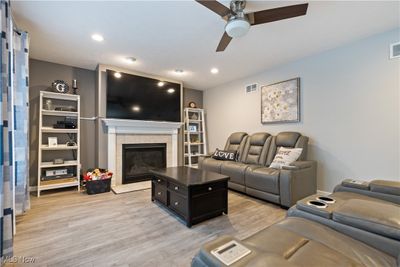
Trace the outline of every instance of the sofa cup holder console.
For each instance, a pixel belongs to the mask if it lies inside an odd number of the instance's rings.
[[[311,200],[307,202],[307,205],[317,207],[315,208],[321,209],[325,209],[328,205],[325,203],[321,201],[313,200]]]
[[[339,206],[342,205],[342,202],[335,198],[330,196],[324,196],[318,195],[316,194],[303,199],[297,202],[296,206],[298,210],[321,217],[329,219],[331,219],[333,215],[333,211]]]
[[[330,197],[324,196],[319,196],[316,198],[319,202],[320,201],[327,204],[332,204],[336,202],[336,200]]]

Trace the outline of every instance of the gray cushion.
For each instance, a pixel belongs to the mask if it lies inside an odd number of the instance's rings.
[[[244,163],[236,162],[224,162],[221,167],[221,173],[230,177],[230,182],[239,184],[244,185],[244,178],[245,170],[247,169],[248,165]]]
[[[351,199],[336,208],[333,213],[333,220],[345,224],[361,229],[395,239],[400,240],[400,206],[398,205],[387,202],[378,202],[373,200],[355,199]]]
[[[239,160],[242,156],[244,147],[246,143],[247,137],[248,136],[247,133],[243,132],[237,132],[231,134],[226,143],[225,146],[224,150],[230,151],[234,151],[238,152],[239,158]]]
[[[248,187],[267,192],[275,194],[279,194],[279,178],[280,170],[275,169],[271,168],[256,168],[258,169],[247,170],[245,175],[246,185]]]
[[[252,135],[251,134],[250,141],[250,145],[259,146],[263,146],[266,140],[270,135],[271,134],[265,133],[256,133]]]
[[[308,137],[304,136],[297,132],[282,132],[277,135],[278,136],[273,137],[266,161],[264,166],[269,166],[273,160],[276,154],[279,147],[294,148],[302,148],[302,152],[299,158],[299,160],[303,161],[306,160],[307,156],[308,146]]]
[[[227,151],[239,151],[240,149],[240,144],[230,144],[230,143],[226,145],[224,150]]]
[[[352,179],[344,179],[341,184],[346,187],[353,188],[355,188],[365,190],[369,190],[369,183],[365,181],[356,180]]]
[[[255,165],[251,165],[239,162],[224,162],[221,167],[221,173],[230,177],[230,182],[239,184],[244,185],[245,185],[244,179],[245,177],[245,172],[247,168],[251,168],[251,169],[255,168],[259,168],[260,166]]]
[[[286,147],[295,147],[297,141],[301,134],[297,132],[280,132],[276,137],[276,146],[279,147],[281,146]]]
[[[203,170],[215,172],[220,173],[221,171],[221,165],[225,162],[221,160],[217,160],[212,158],[205,158],[202,163],[202,168]]]
[[[263,133],[256,133],[250,136],[247,141],[245,147],[243,151],[243,157],[241,158],[241,162],[249,164],[256,164],[263,165],[265,162],[272,138],[270,134],[262,132]]]
[[[377,192],[387,194],[400,196],[400,182],[384,180],[375,180],[370,183],[370,190],[373,192]]]
[[[311,221],[300,218],[287,218],[258,232],[246,239],[240,242],[253,251],[250,254],[232,265],[236,267],[245,267],[300,266],[355,266],[373,267],[396,266],[396,259],[380,251],[325,226]],[[235,238],[223,236],[202,246],[201,250],[198,254],[193,262],[192,267],[198,267],[225,266],[209,252]]]
[[[289,217],[284,220],[265,229],[244,240],[243,243],[250,247],[254,247],[268,254],[280,255],[291,263],[301,266],[393,266],[395,259],[381,252],[347,236],[320,224],[300,218]],[[285,265],[270,265],[273,266],[287,266]]]
[[[247,136],[247,133],[243,132],[238,132],[231,134],[229,138],[229,142],[232,144],[240,144],[245,136]]]
[[[334,193],[341,192],[349,192],[356,193],[360,195],[364,195],[375,198],[376,199],[380,199],[398,204],[399,206],[400,204],[400,196],[389,194],[382,193],[378,192],[373,192],[373,191],[355,188],[346,187],[341,184],[338,184],[334,189]]]
[[[243,147],[243,144],[242,143],[247,135],[247,133],[241,132],[237,132],[231,134],[226,143],[224,150],[231,151],[238,151],[240,147],[241,143]]]

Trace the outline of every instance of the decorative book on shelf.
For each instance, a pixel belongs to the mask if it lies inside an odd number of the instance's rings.
[[[80,95],[65,94],[43,91],[40,92],[39,117],[38,154],[37,196],[40,197],[41,191],[67,187],[76,187],[80,190]]]
[[[184,150],[185,148],[184,157],[184,162],[186,166],[193,167],[198,167],[198,160],[199,156],[206,155],[207,153],[206,130],[204,114],[204,109],[196,108],[185,108],[184,113]]]

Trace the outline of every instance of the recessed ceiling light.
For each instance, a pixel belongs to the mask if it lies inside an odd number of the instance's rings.
[[[174,88],[170,88],[166,91],[170,94],[171,94],[175,92],[175,89]]]
[[[132,109],[134,112],[139,112],[141,110],[140,106],[133,106]]]
[[[104,39],[102,35],[98,34],[94,34],[91,36],[93,40],[100,42],[102,42]]]
[[[121,73],[117,72],[115,72],[114,75],[115,78],[121,78],[122,77]]]
[[[212,74],[217,74],[219,72],[218,68],[212,68],[211,71]]]
[[[161,81],[159,81],[157,85],[159,86],[157,87],[163,87],[165,84],[165,82]]]
[[[175,69],[175,73],[179,74],[183,74],[184,72],[184,70],[180,69]]]
[[[137,59],[133,57],[127,57],[126,60],[129,64],[131,64],[135,62],[136,62]]]

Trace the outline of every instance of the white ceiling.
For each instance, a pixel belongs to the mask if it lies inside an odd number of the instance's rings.
[[[138,71],[183,81],[185,86],[197,89],[208,89],[224,83],[254,74],[275,66],[339,46],[346,43],[395,28],[400,26],[400,1],[376,1],[334,2],[328,1],[310,2],[307,15],[286,20],[252,27],[247,35],[241,38],[233,40],[224,53],[216,53],[215,49],[223,33],[225,23],[220,17],[194,1],[127,1],[123,2],[107,1],[12,1],[12,7],[18,27],[30,31],[31,43],[30,54],[32,58],[90,69],[94,69],[100,63],[133,69]],[[288,2],[252,1],[247,4],[247,12],[300,3],[304,1]],[[101,33],[104,37],[104,42],[98,43],[91,39],[92,33]],[[130,66],[123,59],[130,56],[136,57],[138,61]],[[185,74],[179,77],[172,71],[177,68],[185,70]],[[210,71],[211,67],[218,67],[220,71],[218,75],[212,75]],[[230,1],[220,1],[228,6]]]

